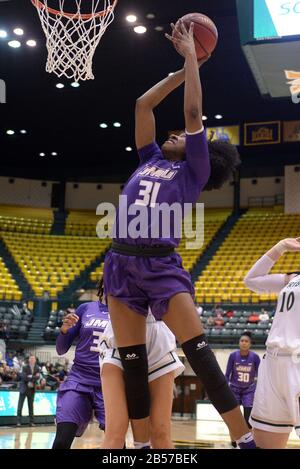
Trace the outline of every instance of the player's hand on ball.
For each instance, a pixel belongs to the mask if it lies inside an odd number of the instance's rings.
[[[189,54],[196,54],[194,38],[194,23],[191,23],[188,31],[183,21],[179,21],[179,25],[177,28],[173,23],[171,24],[172,30],[172,36],[165,34],[166,38],[171,41],[179,54],[185,57]]]
[[[61,327],[61,332],[64,333],[65,333],[78,322],[79,318],[76,314],[70,313],[71,314],[67,314],[63,320],[63,324]]]

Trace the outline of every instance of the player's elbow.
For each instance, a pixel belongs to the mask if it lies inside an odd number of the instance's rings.
[[[248,275],[248,273],[244,279],[244,283],[247,288],[256,293],[260,293],[261,291],[261,289],[259,288],[257,280],[254,278],[249,277]]]
[[[136,112],[138,112],[144,109],[148,109],[152,107],[148,99],[143,96],[141,96],[136,100],[136,104],[135,108]]]
[[[248,277],[248,273],[244,278],[243,281],[246,287],[250,289],[251,289],[251,287],[253,283],[252,284],[252,279]]]

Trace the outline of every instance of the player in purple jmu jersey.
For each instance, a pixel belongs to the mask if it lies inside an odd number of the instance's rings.
[[[185,59],[184,68],[163,80],[138,99],[136,105],[136,144],[140,158],[140,165],[127,182],[122,195],[127,197],[127,207],[122,201],[119,209],[112,247],[106,256],[104,270],[105,288],[114,335],[124,370],[124,377],[129,416],[133,420],[149,419],[150,399],[148,381],[148,368],[146,344],[146,319],[149,306],[156,319],[162,319],[177,338],[194,371],[203,383],[213,404],[220,413],[241,447],[254,448],[255,444],[235,399],[208,343],[201,323],[195,310],[193,298],[194,291],[189,273],[183,269],[181,258],[174,250],[179,241],[178,235],[173,231],[179,220],[170,221],[170,234],[165,234],[159,229],[154,237],[151,227],[159,228],[157,221],[153,221],[152,212],[163,203],[169,208],[175,203],[182,209],[186,203],[195,203],[203,189],[220,188],[232,175],[235,168],[239,163],[239,156],[235,147],[227,142],[207,142],[202,122],[202,92],[198,68],[208,57],[198,64],[193,35],[193,24],[188,32],[182,22],[176,29],[173,24],[174,36],[166,36],[176,44],[176,49]],[[185,133],[179,136],[171,135],[161,148],[156,144],[154,108],[185,81],[184,101]],[[148,223],[136,237],[138,223],[132,213],[139,214],[139,208],[142,215],[146,214]],[[136,223],[136,230],[131,230]]]
[[[104,403],[101,389],[99,359],[99,348],[102,334],[109,320],[107,306],[99,301],[81,304],[77,309],[75,314],[68,314],[64,319],[60,334],[57,339],[56,344],[57,354],[62,355],[68,351],[74,340],[78,338],[73,365],[67,379],[59,388],[57,399],[56,422],[57,426],[56,435],[53,445],[53,449],[69,449],[75,437],[83,434],[94,413],[99,423],[99,427],[104,431],[105,423]]]
[[[260,360],[259,356],[254,352],[250,350],[251,344],[251,332],[244,332],[241,336],[239,342],[240,349],[231,353],[228,359],[227,367],[225,375],[234,394],[239,404],[243,406],[244,410],[244,417],[250,429],[249,419],[252,409]],[[236,443],[232,440],[232,446],[235,447]]]

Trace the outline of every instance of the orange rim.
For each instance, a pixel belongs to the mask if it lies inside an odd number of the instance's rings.
[[[104,10],[97,13],[83,14],[76,14],[68,13],[51,8],[45,5],[42,1],[38,0],[31,0],[32,4],[38,9],[45,9],[53,15],[62,16],[73,19],[82,19],[86,20],[90,19],[94,17],[100,17],[105,16],[107,12],[113,11],[118,1],[119,0],[114,0],[113,4],[111,6]]]

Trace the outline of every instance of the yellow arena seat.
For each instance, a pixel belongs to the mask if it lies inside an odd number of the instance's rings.
[[[244,284],[243,279],[256,260],[281,239],[289,237],[298,237],[300,232],[300,215],[285,215],[282,207],[267,208],[258,208],[249,209],[238,221],[195,283],[196,300],[200,302],[205,294],[207,285],[217,285],[218,292],[214,291],[211,297],[215,303],[219,301],[221,295],[222,301],[249,303],[256,303],[276,300],[276,294],[260,295],[251,292]],[[287,253],[275,265],[272,272],[285,272],[299,271],[299,256],[293,253]]]
[[[17,237],[14,233],[2,233],[2,239],[12,255],[14,259],[19,266],[28,282],[31,286],[36,296],[42,296],[44,292],[48,292],[51,297],[55,298],[65,287],[85,270],[97,257],[105,252],[110,244],[110,240],[101,240],[97,238],[86,238],[67,236],[55,236],[36,234],[19,233]]]
[[[0,231],[6,232],[25,233],[30,233],[49,234],[53,223],[53,211],[50,209],[38,208],[4,205],[0,205]]]

